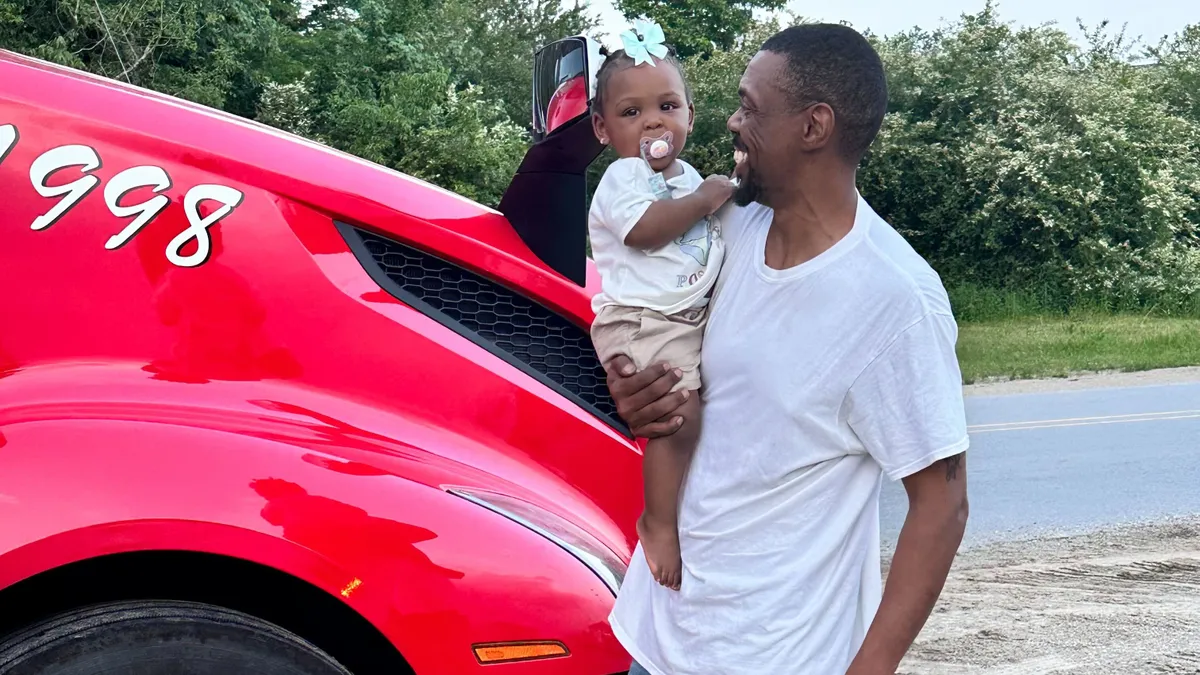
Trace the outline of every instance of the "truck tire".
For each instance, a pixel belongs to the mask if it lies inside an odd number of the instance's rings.
[[[168,601],[138,601],[97,605],[67,612],[0,640],[0,675],[352,675],[331,657],[291,632],[242,613],[204,604]]]

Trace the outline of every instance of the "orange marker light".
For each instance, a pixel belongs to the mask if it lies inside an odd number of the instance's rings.
[[[536,642],[512,642],[475,645],[473,649],[477,660],[482,664],[493,664],[544,659],[559,658],[569,656],[569,652],[563,643],[555,641],[538,641]]]
[[[348,585],[341,590],[341,595],[346,598],[349,598],[352,593],[359,587],[363,584],[359,578],[354,578]]]

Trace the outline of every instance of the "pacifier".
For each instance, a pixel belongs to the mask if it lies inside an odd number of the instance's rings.
[[[673,150],[673,134],[668,130],[661,136],[656,138],[642,137],[640,146],[642,158],[651,172],[648,180],[651,190],[657,199],[671,199],[671,194],[665,178],[662,173],[655,170],[651,162],[653,160],[660,160],[670,156]]]
[[[648,161],[652,159],[662,159],[669,156],[673,150],[673,135],[669,130],[661,136],[656,138],[645,137],[641,139],[641,151],[643,158]]]

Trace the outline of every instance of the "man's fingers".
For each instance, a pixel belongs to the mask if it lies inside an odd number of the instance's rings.
[[[644,416],[646,424],[656,421],[669,421],[677,417],[686,400],[696,393],[684,390],[671,393],[648,405],[639,412],[639,417]]]
[[[622,354],[618,354],[607,363],[605,365],[606,372],[608,373],[610,380],[614,373],[627,378],[636,372],[635,366],[630,358]]]
[[[607,384],[611,394],[619,402],[644,389],[668,371],[669,367],[665,364],[654,364],[638,372],[635,366],[629,358],[623,355],[618,355],[611,359],[605,366],[607,378]]]
[[[682,375],[678,370],[669,370],[656,372],[653,367],[625,381],[631,388],[624,393],[623,401],[624,410],[619,411],[629,424],[636,425],[651,422],[673,411],[682,404],[682,400],[665,408],[661,404],[663,398],[669,394]],[[637,388],[632,386],[634,378],[641,379],[647,373],[654,375],[654,379]]]
[[[640,408],[635,409],[627,423],[632,427],[640,427],[647,426],[655,422],[666,421],[677,413],[684,403],[695,392],[677,391],[665,395]]]
[[[671,370],[667,364],[656,363],[633,375],[622,379],[617,383],[624,395],[629,397],[629,405],[635,409],[644,405],[666,392],[661,392],[656,395],[648,395],[646,390],[659,387],[659,383],[662,378],[671,376]]]
[[[679,429],[680,423],[665,419],[683,405],[690,393],[671,391],[682,377],[682,372],[664,363],[657,363],[630,375],[621,374],[636,369],[631,359],[623,355],[617,355],[605,363],[608,387],[616,402],[618,414],[638,437],[652,437],[669,435]]]
[[[667,421],[656,422],[636,428],[631,429],[634,436],[647,439],[668,436],[678,431],[684,418],[678,416]]]

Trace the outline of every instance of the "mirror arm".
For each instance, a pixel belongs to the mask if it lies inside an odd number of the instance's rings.
[[[553,270],[581,287],[586,285],[587,211],[586,204],[586,177],[588,167],[605,149],[594,136],[590,114],[585,114],[561,126],[530,148],[504,194],[499,209],[533,253]]]

